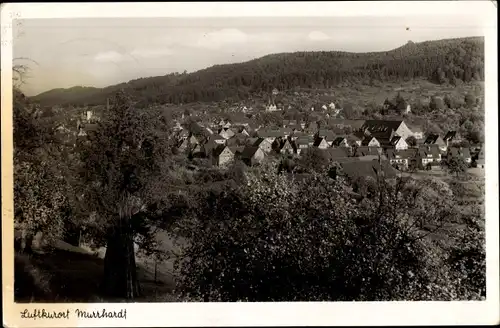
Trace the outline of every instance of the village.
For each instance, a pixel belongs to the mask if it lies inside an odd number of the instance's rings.
[[[458,131],[448,131],[441,135],[426,131],[414,124],[410,126],[405,121],[403,115],[386,119],[342,119],[342,110],[332,103],[319,106],[316,118],[322,118],[323,123],[313,121],[282,120],[280,124],[257,124],[255,120],[245,117],[240,121],[225,119],[220,115],[204,115],[205,119],[192,120],[199,114],[179,115],[175,120],[170,134],[173,144],[174,152],[191,160],[201,159],[214,167],[225,168],[238,159],[249,166],[259,165],[263,160],[279,160],[285,158],[299,159],[308,150],[317,149],[322,150],[331,161],[339,163],[347,171],[372,172],[361,167],[370,165],[375,161],[381,161],[400,172],[433,171],[442,169],[443,160],[448,161],[453,158],[459,158],[465,162],[469,168],[475,168],[484,173],[485,163],[484,145],[480,144],[470,144],[468,148],[463,146],[463,138]],[[85,110],[77,124],[78,136],[85,137],[88,131],[95,127],[99,117],[92,110]],[[264,113],[284,111],[284,103],[274,101],[278,92],[275,88],[267,104],[261,106]],[[250,117],[254,116],[256,110],[242,106],[238,110]],[[411,106],[405,102],[403,110],[397,114],[406,114],[411,112]],[[382,105],[387,108],[391,105],[386,102]],[[308,111],[314,112],[315,108],[311,107]]]
[[[194,127],[184,126],[177,122],[173,135],[177,140],[176,148],[179,153],[183,153],[190,158],[207,158],[215,166],[225,166],[237,158],[249,165],[257,165],[267,156],[276,157],[280,155],[299,156],[305,151],[312,148],[322,149],[333,159],[347,165],[354,161],[372,161],[381,155],[382,159],[401,171],[440,169],[440,163],[443,158],[459,157],[469,164],[484,169],[484,148],[480,145],[469,148],[460,147],[461,137],[456,131],[450,131],[443,136],[432,134],[425,135],[419,128],[411,130],[403,120],[351,120],[335,119],[336,129],[322,129],[315,123],[306,124],[302,122],[284,121],[281,128],[271,128],[264,126],[259,126],[253,129],[246,123],[220,121],[209,126],[199,123]],[[346,127],[353,131],[350,135],[345,133]]]

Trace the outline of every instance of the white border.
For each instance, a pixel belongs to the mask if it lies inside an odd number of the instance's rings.
[[[496,7],[489,1],[436,1],[378,2],[294,2],[224,3],[143,3],[1,4],[2,39],[7,45],[2,45],[1,67],[2,97],[2,225],[4,324],[9,327],[126,326],[205,326],[320,325],[379,325],[474,324],[494,324],[499,322],[498,209],[498,150],[497,41],[497,26]],[[61,320],[43,321],[21,320],[19,314],[24,308],[69,309],[88,308],[103,309],[103,304],[18,305],[13,303],[12,279],[13,275],[12,172],[12,119],[11,115],[12,97],[11,89],[12,81],[11,67],[12,63],[11,32],[8,28],[12,12],[22,18],[163,17],[307,17],[354,16],[401,16],[435,15],[437,21],[441,15],[454,16],[473,15],[481,18],[486,42],[486,92],[485,96],[486,112],[486,140],[487,278],[487,302],[388,302],[366,303],[194,303],[106,304],[107,310],[127,308],[127,320],[112,319],[106,320]]]

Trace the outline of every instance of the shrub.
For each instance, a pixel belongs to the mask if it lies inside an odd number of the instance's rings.
[[[190,241],[177,265],[181,272],[178,282],[178,291],[185,297],[207,301],[359,301],[447,299],[451,297],[445,286],[449,283],[447,272],[441,272],[442,258],[435,246],[427,241],[421,231],[413,228],[416,223],[431,217],[447,219],[449,206],[439,207],[440,199],[427,199],[415,181],[413,188],[405,188],[405,181],[383,182],[373,200],[364,198],[360,207],[342,179],[330,179],[327,174],[312,173],[308,179],[296,182],[268,168],[262,168],[260,172],[247,175],[247,185],[218,194],[199,195],[199,205],[181,225]]]

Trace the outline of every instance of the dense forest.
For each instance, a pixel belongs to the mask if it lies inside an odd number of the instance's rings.
[[[67,89],[56,89],[45,92],[31,98],[43,105],[91,105],[104,104],[107,98],[122,89],[145,105],[156,103],[183,103],[226,100],[231,99],[237,100],[246,99],[254,94],[269,92],[274,88],[281,90],[289,90],[295,88],[327,88],[348,84],[372,84],[376,81],[401,81],[417,78],[426,78],[435,83],[455,85],[461,83],[484,79],[484,37],[471,37],[414,43],[410,41],[405,45],[387,52],[355,53],[332,51],[286,53],[274,54],[242,63],[222,65],[217,65],[191,73],[175,73],[155,77],[143,78],[103,88],[74,87]]]

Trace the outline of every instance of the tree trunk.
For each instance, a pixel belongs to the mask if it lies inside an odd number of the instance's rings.
[[[102,285],[103,292],[105,296],[116,298],[121,298],[132,299],[140,295],[140,288],[137,276],[134,247],[133,238],[133,234],[131,230],[129,220],[121,218],[118,224],[111,230],[108,236],[106,252],[104,262],[104,275]]]

